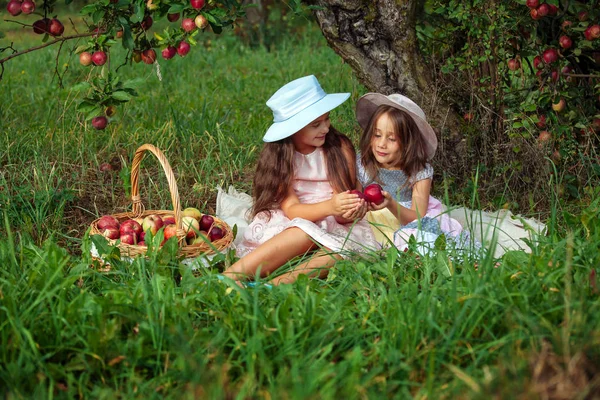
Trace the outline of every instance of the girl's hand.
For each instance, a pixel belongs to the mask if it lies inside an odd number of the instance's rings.
[[[351,211],[359,207],[362,200],[361,200],[357,194],[350,194],[349,191],[346,191],[341,193],[335,194],[331,199],[333,210],[332,215],[337,216],[343,216],[347,212]]]
[[[382,193],[384,197],[384,201],[378,205],[377,205],[373,203],[368,203],[368,211],[375,211],[380,210],[387,207],[395,202],[395,201],[392,197],[389,192],[385,191],[382,192]]]
[[[363,219],[366,214],[368,211],[368,203],[366,202],[362,199],[360,199],[360,204],[354,209],[348,211],[342,215],[342,218],[348,221],[354,222],[352,221]]]

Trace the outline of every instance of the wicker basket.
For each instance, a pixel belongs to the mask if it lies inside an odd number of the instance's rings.
[[[179,245],[179,254],[187,258],[193,258],[202,255],[209,255],[229,247],[233,240],[233,234],[231,229],[225,221],[213,216],[214,222],[211,228],[218,226],[223,230],[224,236],[210,244],[203,242],[198,244],[188,245],[185,239],[185,232],[182,226],[182,214],[178,190],[172,169],[164,154],[157,148],[150,144],[145,144],[137,149],[133,160],[131,173],[132,195],[132,211],[112,215],[121,223],[126,220],[142,217],[152,214],[156,214],[162,216],[173,215],[178,228],[176,234]],[[156,156],[163,168],[166,175],[172,200],[173,210],[145,210],[139,192],[139,168],[147,150]],[[117,240],[107,239],[110,244],[116,244],[120,250],[122,256],[133,257],[145,254],[147,250],[146,246],[124,244]],[[102,234],[96,225],[100,219],[96,219],[91,224],[90,235]]]

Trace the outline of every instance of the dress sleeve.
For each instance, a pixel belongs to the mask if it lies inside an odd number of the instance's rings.
[[[419,181],[427,179],[432,179],[434,171],[431,165],[430,164],[426,164],[425,168],[418,172],[411,180],[411,184],[413,184]]]
[[[358,181],[359,181],[363,188],[369,183],[369,179],[362,163],[360,160],[361,156],[360,152],[357,152],[356,159],[356,173]]]

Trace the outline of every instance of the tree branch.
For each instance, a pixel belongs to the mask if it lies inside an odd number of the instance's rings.
[[[95,32],[90,32],[88,33],[80,34],[62,37],[51,42],[48,42],[36,47],[29,48],[29,49],[14,53],[0,60],[0,64],[3,64],[9,60],[16,57],[36,50],[47,47],[51,45],[73,39],[92,36],[98,34]]]

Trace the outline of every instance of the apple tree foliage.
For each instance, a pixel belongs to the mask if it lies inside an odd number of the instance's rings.
[[[29,49],[16,49],[11,46],[0,48],[0,79],[4,71],[4,63],[17,56],[57,43],[84,38],[85,42],[76,49],[82,65],[96,67],[91,79],[77,84],[75,89],[85,92],[77,108],[96,129],[104,129],[116,106],[129,101],[137,95],[136,89],[142,84],[139,80],[121,81],[117,70],[132,62],[156,63],[157,52],[165,58],[171,58],[176,54],[184,57],[196,43],[195,37],[201,31],[210,28],[216,34],[221,33],[224,27],[232,25],[235,20],[243,16],[243,6],[236,0],[96,0],[84,5],[79,12],[88,26],[88,32],[66,33],[59,16],[53,16],[57,0],[10,0],[2,14],[2,19],[12,16],[11,22],[18,22],[18,15],[35,12],[41,16],[30,28],[40,36],[41,44]],[[164,31],[159,33],[149,30],[154,22],[166,18],[170,23]],[[113,59],[110,53],[116,46],[122,46],[126,51],[123,58]],[[65,0],[66,5],[73,0]]]

